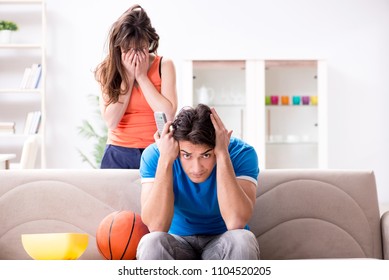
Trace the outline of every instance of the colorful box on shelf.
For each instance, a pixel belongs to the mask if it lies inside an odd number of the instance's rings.
[[[289,105],[289,96],[281,96],[281,104],[284,105]]]
[[[271,105],[271,97],[267,95],[266,97],[265,95],[265,105]]]
[[[301,99],[301,97],[299,96],[293,96],[292,99],[293,105],[300,105]]]
[[[310,97],[311,105],[318,105],[318,96],[315,95]]]
[[[295,95],[291,97],[286,95],[281,96],[275,95],[266,95],[265,98],[265,105],[280,105],[278,104],[285,105],[318,105],[318,97],[315,95],[311,96],[305,95],[303,96]]]
[[[310,97],[308,96],[303,96],[301,97],[302,101],[302,104],[305,105],[309,105],[310,103]]]

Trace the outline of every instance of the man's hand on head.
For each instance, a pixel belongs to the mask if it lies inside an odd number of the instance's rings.
[[[228,131],[221,119],[214,108],[211,108],[211,113],[210,117],[215,130],[216,137],[215,144],[214,152],[217,157],[218,152],[219,153],[228,152],[228,149],[230,141],[231,136],[233,131],[232,130]]]
[[[164,159],[165,160],[171,161],[173,162],[177,157],[179,153],[179,147],[178,143],[173,137],[173,131],[169,129],[172,123],[171,121],[167,121],[164,126],[163,130],[160,136],[159,135],[158,131],[154,134],[154,138],[160,152],[160,157]]]

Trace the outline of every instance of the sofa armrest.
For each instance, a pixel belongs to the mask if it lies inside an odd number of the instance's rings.
[[[381,229],[382,239],[383,257],[385,259],[389,259],[389,211],[386,211],[381,217]]]

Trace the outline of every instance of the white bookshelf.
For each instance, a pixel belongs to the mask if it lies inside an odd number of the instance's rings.
[[[9,43],[0,43],[0,64],[7,67],[0,67],[0,122],[15,122],[15,133],[11,134],[0,134],[0,154],[16,154],[16,158],[12,161],[17,163],[20,159],[24,142],[28,136],[25,131],[27,116],[30,112],[37,111],[41,112],[40,128],[38,132],[40,141],[40,150],[36,167],[39,168],[45,168],[46,164],[45,155],[45,122],[46,112],[45,108],[46,86],[46,5],[45,0],[0,0],[0,20],[12,21],[18,24],[18,30],[12,36],[12,41]],[[34,64],[40,64],[42,67],[40,82],[38,88],[21,88],[21,84],[25,69],[32,66]]]

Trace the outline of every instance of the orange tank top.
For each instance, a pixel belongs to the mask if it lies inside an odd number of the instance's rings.
[[[135,148],[145,148],[149,145],[155,142],[153,136],[157,129],[155,124],[153,111],[147,102],[139,86],[134,86],[130,97],[129,104],[124,115],[116,128],[108,132],[108,139],[107,143],[110,144],[124,147]],[[148,77],[157,90],[157,91],[161,93],[161,86],[160,65],[162,57],[156,55],[148,71]]]

